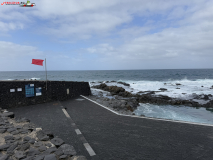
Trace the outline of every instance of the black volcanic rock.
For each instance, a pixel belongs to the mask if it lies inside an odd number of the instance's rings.
[[[45,153],[49,153],[50,154],[55,152],[56,150],[57,152],[57,148],[55,147],[52,147],[48,148],[45,152]]]
[[[8,154],[12,154],[14,150],[18,145],[18,143],[16,142],[8,148],[7,151]]]
[[[5,151],[12,145],[8,144],[5,144],[0,146],[0,151]]]
[[[59,149],[61,149],[63,151],[64,155],[72,155],[72,156],[77,154],[73,146],[66,144],[64,144],[60,146]]]
[[[33,148],[30,148],[27,152],[27,156],[33,156],[41,154],[40,153],[37,149]]]
[[[6,129],[0,129],[0,133],[5,133],[6,131]]]
[[[14,156],[18,159],[22,159],[26,157],[26,154],[22,151],[17,151]]]
[[[44,160],[57,160],[55,155],[53,154],[49,154],[51,155],[46,155],[44,158]]]
[[[41,130],[37,132],[37,138],[42,141],[46,141],[49,140],[49,136],[47,136],[47,134],[43,131]]]
[[[51,143],[52,143],[56,146],[58,147],[62,145],[64,142],[62,139],[55,137],[57,138],[53,138],[51,141]]]
[[[119,84],[123,84],[125,86],[130,86],[130,84],[123,82],[116,82]]]
[[[159,90],[164,91],[168,90],[165,88],[160,88]]]
[[[0,113],[1,116],[6,117],[14,118],[14,113],[12,112],[6,112],[4,113]]]

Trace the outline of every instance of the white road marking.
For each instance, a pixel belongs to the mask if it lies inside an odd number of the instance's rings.
[[[89,144],[90,143],[84,143],[84,145],[86,149],[90,155],[91,156],[92,156],[96,155],[94,151]],[[71,118],[65,109],[62,109],[62,111],[63,111],[67,118]],[[75,129],[77,135],[82,134],[80,130],[79,129]],[[75,123],[70,124],[73,125],[75,125]]]
[[[68,119],[69,117],[70,119],[70,117],[66,110],[64,109],[62,109],[62,110]]]
[[[95,103],[100,106],[118,115],[123,116],[138,118],[151,119],[151,120],[164,121],[179,123],[192,124],[196,125],[209,126],[213,127],[213,125],[209,124],[198,123],[190,122],[182,121],[172,120],[160,119],[154,118],[144,117],[131,115],[127,115],[118,113],[113,110],[106,107],[88,98],[82,95],[79,95],[82,97],[94,103]]]
[[[81,95],[79,96],[83,96],[82,97],[89,100],[93,102],[94,103],[95,103],[100,106],[118,115],[120,115],[120,114],[110,109],[109,108],[102,105],[88,98]]]
[[[80,130],[79,129],[75,129],[77,135],[82,134]]]
[[[92,156],[96,155],[92,148],[91,147],[88,143],[84,143],[84,145],[90,155],[91,156]]]

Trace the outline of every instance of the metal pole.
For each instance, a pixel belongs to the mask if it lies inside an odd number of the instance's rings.
[[[47,74],[46,61],[46,57],[45,59],[45,65],[46,77],[46,91],[47,89]]]

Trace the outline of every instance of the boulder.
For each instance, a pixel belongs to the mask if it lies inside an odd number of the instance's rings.
[[[14,156],[19,160],[20,159],[22,159],[26,157],[26,154],[22,151],[17,151]]]
[[[12,154],[14,150],[18,145],[18,142],[16,142],[8,148],[7,151],[8,154]]]
[[[77,154],[73,146],[66,144],[64,144],[60,146],[59,149],[61,149],[63,151],[64,155],[72,155],[72,156]]]
[[[160,88],[159,90],[164,91],[168,90],[165,88]]]
[[[196,99],[200,99],[199,95],[195,94],[197,93],[192,93],[193,98]]]
[[[46,155],[40,155],[36,156],[34,160],[43,160],[45,156]]]
[[[119,84],[123,84],[125,86],[130,86],[130,84],[123,82],[116,82]]]
[[[6,129],[0,129],[0,133],[5,133],[6,131]]]
[[[53,145],[51,143],[47,143],[45,144],[47,147],[51,147]]]
[[[62,145],[64,142],[62,139],[55,137],[57,138],[53,138],[51,141],[51,143],[52,143],[56,146],[58,147]]]
[[[0,151],[5,151],[12,145],[8,144],[5,144],[0,146]]]
[[[44,141],[48,141],[49,139],[49,135],[48,137],[47,135],[43,137],[39,140]]]
[[[27,152],[27,156],[33,156],[41,154],[40,153],[37,149],[33,148],[30,148]]]
[[[125,91],[123,94],[123,97],[132,97],[133,95],[129,92]]]
[[[27,141],[27,142],[31,140],[31,137],[27,136],[23,138],[23,141]]]
[[[42,146],[37,149],[41,152],[42,152],[47,150],[48,149],[44,146]]]
[[[53,154],[49,154],[51,155],[46,155],[44,158],[44,160],[57,160],[55,155]]]
[[[203,95],[205,96],[201,99],[208,100],[209,100],[209,99],[208,95]]]
[[[8,160],[9,156],[10,155],[5,154],[7,155],[2,155],[0,156],[0,160]]]
[[[30,144],[34,144],[36,140],[33,138],[30,140],[29,141]]]
[[[9,135],[4,137],[5,141],[12,140],[14,140],[16,138],[10,135]]]
[[[18,150],[23,151],[24,151],[30,148],[30,144],[28,143],[24,143],[26,144],[22,144],[18,149]]]
[[[13,127],[14,128],[11,128],[7,129],[7,133],[8,131],[9,133],[17,130],[17,129]]]
[[[58,150],[53,153],[56,154],[58,156],[60,156],[64,154],[62,150],[60,149],[56,149]]]
[[[57,152],[57,148],[55,147],[51,147],[49,148],[45,151],[45,152],[50,154],[55,152],[56,150]]]
[[[47,136],[45,132],[41,130],[37,132],[37,138],[42,141],[46,141],[49,140],[49,136]]]
[[[19,131],[16,130],[16,131],[11,132],[12,135],[16,135],[19,134]]]
[[[68,155],[62,155],[58,158],[60,159],[64,159],[68,157]]]
[[[106,89],[107,85],[104,83],[101,84],[97,86],[99,89],[103,89],[103,91],[105,87]],[[94,87],[95,87],[95,86],[94,85]]]

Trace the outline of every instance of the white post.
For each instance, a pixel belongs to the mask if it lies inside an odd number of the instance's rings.
[[[46,57],[45,59],[45,65],[46,77],[46,91],[47,89],[47,74],[46,61]]]

